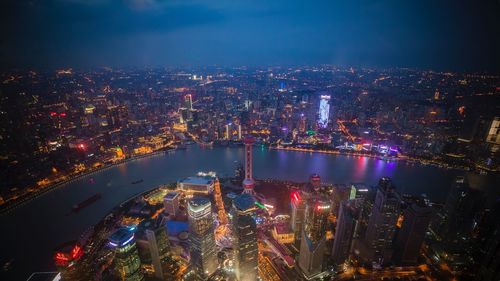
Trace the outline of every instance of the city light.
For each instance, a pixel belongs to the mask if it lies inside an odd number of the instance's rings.
[[[321,128],[326,128],[328,124],[329,120],[330,108],[329,102],[331,97],[328,95],[322,95],[320,96],[319,115],[319,119],[318,123]]]
[[[261,204],[262,203],[260,203],[256,201],[255,202],[255,206],[256,204],[259,208],[264,209],[266,209],[266,206]]]
[[[134,239],[134,235],[133,234],[130,238],[123,242],[120,246],[122,246],[122,247],[127,245],[128,244]]]

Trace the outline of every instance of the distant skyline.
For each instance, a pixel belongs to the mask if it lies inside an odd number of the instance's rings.
[[[220,1],[198,0],[48,0],[41,1],[8,0],[0,2],[0,67],[5,69],[30,67],[43,68],[112,66],[112,67],[238,65],[281,65],[333,64],[347,66],[388,67],[411,67],[440,70],[500,72],[500,1],[494,0],[477,1],[467,0],[426,0],[414,1],[388,0],[300,1],[286,0]]]

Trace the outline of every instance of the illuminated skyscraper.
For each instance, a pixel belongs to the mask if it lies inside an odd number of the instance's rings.
[[[190,94],[186,94],[184,97],[184,107],[188,109],[188,110],[192,110],[193,109],[192,104],[192,95]]]
[[[161,280],[165,280],[169,273],[166,270],[166,263],[169,258],[170,247],[166,230],[165,225],[160,218],[153,220],[146,220],[140,223],[138,227],[136,241],[141,259],[142,264],[143,263],[151,264],[154,271],[154,276]]]
[[[457,177],[454,182],[448,194],[445,204],[443,208],[434,221],[432,228],[438,236],[450,242],[453,241],[459,241],[468,239],[470,237],[474,224],[475,216],[482,204],[481,195],[479,191],[471,189],[464,177]]]
[[[258,253],[257,238],[257,231],[255,219],[253,218],[256,208],[254,198],[249,194],[242,194],[233,200],[233,231],[234,239],[233,243],[234,251],[236,276],[239,281],[250,281],[257,280]]]
[[[295,242],[297,246],[300,246],[299,242],[300,242],[302,235],[302,229],[305,212],[307,199],[309,198],[309,193],[297,190],[298,191],[292,191],[291,196],[291,213],[290,226],[293,232],[294,232]]]
[[[243,182],[243,189],[244,187],[243,193],[245,193],[253,195],[255,194],[254,188],[255,184],[255,182],[252,176],[252,147],[255,140],[253,137],[249,136],[244,139],[245,149],[245,178]]]
[[[331,97],[330,95],[321,95],[320,98],[319,113],[319,117],[318,124],[320,128],[326,128],[328,125],[329,120],[330,108],[329,102]]]
[[[328,215],[330,214],[331,204],[326,198],[320,197],[315,197],[307,200],[305,215],[302,229],[302,236],[299,257],[299,266],[302,271],[305,278],[310,279],[317,277],[323,272],[323,262],[325,251],[326,235],[328,219]]]
[[[431,207],[422,199],[411,203],[404,211],[402,226],[397,235],[393,260],[399,264],[409,265],[410,264],[416,264],[419,256],[420,256],[420,251],[433,211]]]
[[[350,200],[348,201],[344,201],[340,204],[340,208],[337,223],[333,245],[332,254],[332,258],[335,264],[340,264],[344,263],[349,256],[351,249],[351,244],[354,236],[357,219],[359,215],[359,210],[355,207],[356,203],[355,200]]]
[[[166,194],[164,198],[163,205],[164,203],[164,211],[170,215],[171,216],[175,217],[178,211],[179,207],[180,194],[178,192],[172,191]]]
[[[141,263],[139,258],[135,240],[134,237],[134,233],[130,230],[126,228],[121,228],[115,232],[109,237],[109,241],[108,245],[114,249],[115,256],[114,259],[114,267],[116,271],[119,275],[120,279],[124,281],[139,281],[144,280],[144,276],[140,270]]]
[[[242,136],[241,127],[241,125],[239,124],[230,123],[225,126],[224,138],[227,140],[241,140]]]
[[[207,198],[199,197],[201,198],[195,198],[188,201],[189,239],[190,237],[190,256],[191,254],[190,264],[198,279],[205,279],[214,273],[217,268],[217,253],[214,232],[214,221],[212,216],[211,203]]]
[[[499,117],[495,117],[492,121],[489,128],[486,139],[487,143],[491,144],[490,148],[492,152],[497,152],[500,148],[500,119]]]
[[[379,180],[378,188],[367,228],[361,253],[361,258],[366,262],[376,262],[380,264],[389,262],[393,251],[393,240],[396,228],[396,224],[400,214],[400,206],[401,200],[399,195],[396,191],[389,178],[385,177]]]

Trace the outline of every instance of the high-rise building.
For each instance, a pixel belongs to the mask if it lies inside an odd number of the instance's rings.
[[[115,254],[114,261],[114,267],[120,278],[120,280],[127,281],[139,281],[144,280],[144,276],[140,270],[141,264],[139,257],[134,234],[129,228],[121,228],[114,232],[109,238],[108,245],[113,249]]]
[[[252,165],[252,147],[255,140],[253,137],[249,136],[244,139],[245,149],[245,178],[243,181],[243,189],[244,187],[243,193],[245,193],[253,195],[255,194],[254,188],[255,184],[255,182],[252,175],[253,166]]]
[[[188,110],[192,110],[193,109],[192,104],[192,95],[190,94],[186,94],[184,97],[184,107],[188,109]]]
[[[206,198],[200,197],[188,201],[189,238],[190,244],[190,264],[198,279],[205,279],[214,273],[218,266],[217,263],[217,252],[214,233],[214,221],[212,215],[211,202]]]
[[[292,191],[291,196],[291,214],[290,225],[291,229],[294,233],[295,242],[297,246],[298,246],[302,236],[302,227],[305,213],[307,198],[308,198],[307,193],[298,190],[296,191]]]
[[[499,117],[495,117],[492,121],[489,128],[486,138],[486,142],[490,144],[491,144],[491,148],[490,148],[492,152],[497,152],[500,148],[500,119]]]
[[[368,223],[365,236],[360,248],[361,258],[366,262],[375,262],[381,264],[389,262],[392,256],[393,248],[393,240],[396,228],[396,224],[400,214],[400,208],[401,200],[399,195],[396,191],[390,179],[384,176],[379,182],[370,217]]]
[[[164,211],[170,215],[175,217],[179,209],[179,205],[180,195],[178,192],[172,191],[170,192],[169,192],[165,195],[163,203],[164,203]]]
[[[330,107],[329,103],[331,96],[329,95],[321,95],[320,98],[319,112],[318,115],[319,115],[318,124],[320,128],[326,128],[328,125],[329,121]]]
[[[476,239],[479,245],[479,271],[477,279],[481,281],[494,280],[500,280],[500,222],[498,218],[500,215],[500,202],[498,199],[492,209],[488,208],[488,213],[483,219],[483,227],[480,226]]]
[[[242,136],[241,124],[230,123],[225,125],[225,129],[224,138],[227,140],[241,140]]]
[[[179,122],[182,124],[187,123],[187,122],[190,118],[190,111],[187,109],[183,107],[182,107],[178,109],[179,117]]]
[[[457,177],[449,191],[444,207],[433,222],[432,226],[432,230],[437,234],[440,239],[445,239],[449,242],[467,239],[471,234],[474,224],[476,213],[482,203],[480,191],[471,189],[464,177]]]
[[[235,262],[235,268],[236,276],[239,281],[250,281],[257,280],[258,255],[257,234],[256,222],[254,218],[255,210],[256,210],[254,198],[249,194],[244,193],[233,199],[233,232],[234,238],[233,242]]]
[[[334,239],[332,251],[332,259],[335,264],[341,264],[345,262],[348,258],[351,251],[351,244],[353,240],[356,225],[359,214],[359,210],[355,206],[355,200],[350,200],[348,201],[343,201],[340,205],[340,207]]]
[[[305,278],[309,279],[317,277],[323,272],[323,262],[325,251],[327,225],[328,223],[328,215],[330,214],[331,206],[331,202],[323,197],[316,196],[307,200],[302,232],[301,244],[298,264]]]
[[[492,237],[486,243],[485,247],[487,251],[483,259],[480,264],[479,273],[479,277],[477,280],[483,281],[494,280],[500,280],[500,227],[497,227]]]
[[[432,207],[423,199],[419,198],[410,203],[410,205],[403,211],[403,221],[400,229],[397,235],[394,247],[395,249],[393,259],[396,263],[404,265],[416,264],[420,255],[420,250],[433,213]]]
[[[338,217],[339,216],[340,206],[342,202],[349,200],[351,195],[353,191],[352,187],[344,184],[334,184],[330,190],[331,190],[331,194],[330,198],[332,202],[332,214],[333,214]]]
[[[444,207],[435,217],[431,224],[430,228],[437,239],[440,243],[434,243],[429,245],[429,251],[438,260],[444,261],[453,271],[460,272],[469,272],[477,268],[472,262],[474,253],[478,249],[474,244],[474,235],[475,229],[478,225],[478,221],[479,210],[483,208],[483,202],[481,192],[470,188],[467,181],[464,177],[457,177],[454,181],[448,194]]]
[[[305,133],[307,128],[306,119],[305,115],[302,113],[301,113],[297,123],[298,123],[297,126],[299,132],[301,133]]]
[[[167,270],[167,266],[166,262],[168,261],[170,254],[170,247],[166,230],[165,224],[163,224],[161,219],[146,220],[140,223],[137,229],[136,236],[136,241],[142,264],[146,263],[151,265],[153,269],[155,277],[161,280],[165,280],[169,273]]]

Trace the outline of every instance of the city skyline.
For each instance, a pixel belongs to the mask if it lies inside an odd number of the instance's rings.
[[[0,0],[0,226],[0,280],[12,281],[381,281],[500,281],[500,53],[500,0],[471,1],[395,0],[220,0]]]

